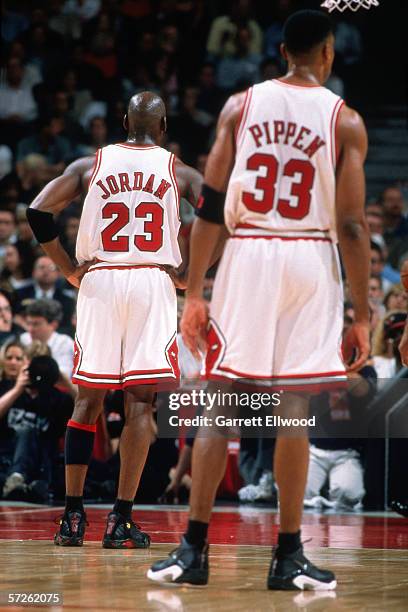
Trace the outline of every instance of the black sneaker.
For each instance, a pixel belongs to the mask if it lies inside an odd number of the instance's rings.
[[[107,524],[102,544],[104,548],[114,549],[129,548],[148,548],[151,542],[150,537],[147,533],[141,531],[138,525],[135,524],[131,519],[129,520],[125,518],[120,514],[116,512],[110,512],[107,519]]]
[[[332,590],[336,588],[337,584],[334,574],[330,571],[320,569],[313,565],[303,554],[303,547],[301,546],[296,552],[279,557],[278,550],[275,551],[271,564],[268,577],[267,584],[268,589],[273,590]]]
[[[59,531],[55,534],[54,539],[55,545],[66,546],[82,546],[86,527],[87,525],[86,516],[85,512],[75,510],[66,512],[58,519],[55,521],[59,526]]]
[[[391,509],[398,513],[399,514],[405,517],[408,517],[408,501],[392,501],[391,504]]]
[[[166,559],[155,562],[147,572],[147,577],[151,580],[156,582],[167,583],[201,585],[207,585],[209,575],[208,552],[208,543],[201,549],[195,546],[191,545],[182,537],[181,544],[178,548],[171,552]]]

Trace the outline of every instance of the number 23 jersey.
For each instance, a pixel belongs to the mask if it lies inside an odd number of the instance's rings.
[[[236,158],[227,192],[225,208],[225,222],[232,234],[236,228],[255,227],[276,232],[328,231],[336,241],[335,208],[336,131],[337,118],[344,101],[324,87],[316,86],[296,86],[277,80],[270,80],[254,86],[247,91],[236,134]]]
[[[76,245],[76,256],[80,263],[96,258],[103,262],[123,264],[159,264],[177,267],[182,263],[178,242],[178,234],[180,225],[179,214],[179,195],[175,172],[175,156],[159,146],[133,146],[126,143],[107,146],[97,151],[94,169],[84,203]]]

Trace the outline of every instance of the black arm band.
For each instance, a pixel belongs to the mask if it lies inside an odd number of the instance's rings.
[[[198,205],[194,213],[199,217],[207,221],[220,225],[224,225],[224,207],[226,194],[217,191],[205,184],[203,184],[201,194]]]
[[[35,237],[39,243],[46,243],[55,239],[59,234],[58,229],[53,217],[52,213],[42,211],[35,209],[29,207],[26,212],[27,219]]]

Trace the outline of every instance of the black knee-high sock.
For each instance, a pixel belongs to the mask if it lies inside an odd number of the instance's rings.
[[[122,500],[122,499],[117,498],[113,509],[114,511],[120,514],[126,519],[131,519],[132,508],[133,506],[133,501]]]
[[[278,547],[277,551],[278,555],[285,555],[293,553],[301,547],[301,531],[293,533],[286,533],[280,532],[278,535]]]
[[[93,449],[96,425],[90,425],[79,423],[71,419],[68,423],[65,438],[65,461],[66,465],[88,465],[90,461]],[[66,495],[65,512],[76,511],[84,512],[83,496],[70,496]]]
[[[184,536],[188,543],[195,546],[199,548],[203,548],[206,542],[209,524],[204,522],[189,519],[188,528]]]
[[[93,449],[96,428],[96,424],[91,425],[79,423],[72,419],[68,421],[65,439],[65,461],[66,465],[72,464],[81,465],[88,465],[90,461]]]

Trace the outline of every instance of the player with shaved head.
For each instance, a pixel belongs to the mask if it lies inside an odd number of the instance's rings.
[[[163,100],[152,92],[142,92],[132,97],[123,123],[128,135],[125,142],[104,147],[97,151],[95,158],[82,158],[68,166],[63,175],[50,182],[35,199],[28,210],[27,216],[36,238],[70,283],[79,288],[73,381],[79,388],[72,417],[68,424],[65,442],[66,482],[66,507],[54,540],[60,546],[82,546],[87,518],[83,506],[83,487],[92,452],[97,420],[103,409],[103,400],[108,389],[124,390],[125,423],[119,445],[121,464],[117,498],[113,511],[109,513],[103,543],[104,548],[147,548],[151,538],[132,521],[131,511],[151,439],[151,413],[154,397],[159,386],[177,383],[179,375],[176,335],[177,311],[175,286],[178,282],[174,271],[182,262],[178,244],[179,218],[179,199],[182,195],[195,207],[200,192],[202,176],[159,145],[166,129],[166,112]],[[60,242],[54,216],[87,189],[76,245],[77,264],[73,263]]]

